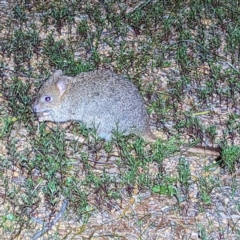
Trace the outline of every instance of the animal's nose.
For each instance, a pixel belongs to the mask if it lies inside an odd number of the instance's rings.
[[[36,113],[37,111],[37,107],[34,103],[33,107],[33,111]]]

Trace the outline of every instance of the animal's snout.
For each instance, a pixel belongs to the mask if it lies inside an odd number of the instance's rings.
[[[38,111],[38,107],[36,103],[34,103],[32,107],[33,110],[36,114]]]

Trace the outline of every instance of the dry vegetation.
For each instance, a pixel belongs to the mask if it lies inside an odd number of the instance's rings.
[[[164,1],[95,1],[60,1],[0,1],[0,127],[0,204],[0,239],[167,239],[240,239],[240,161],[240,10],[239,1],[209,0],[178,1],[174,0]],[[153,131],[160,139],[155,143],[149,144],[134,136],[123,137],[117,133],[114,140],[107,142],[97,138],[93,129],[86,129],[81,123],[61,124],[39,123],[33,113],[31,107],[40,84],[56,69],[62,69],[68,76],[95,69],[109,69],[127,76],[139,89],[146,102]],[[192,146],[201,146],[210,151],[201,150],[190,153],[183,150]]]

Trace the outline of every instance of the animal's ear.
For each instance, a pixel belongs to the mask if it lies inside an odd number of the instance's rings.
[[[57,81],[56,85],[60,93],[60,96],[62,96],[65,92],[67,89],[67,83],[65,79],[59,79],[61,80]]]
[[[53,74],[54,77],[58,77],[63,75],[63,74],[62,70],[56,70]]]

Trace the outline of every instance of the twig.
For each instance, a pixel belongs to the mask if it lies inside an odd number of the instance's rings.
[[[32,240],[36,240],[44,234],[49,230],[59,221],[66,209],[68,204],[68,200],[64,198],[62,206],[59,212],[58,212],[53,220],[53,221],[48,224],[42,227],[44,228],[40,230],[30,239]],[[39,222],[38,220],[34,218],[33,220]]]

